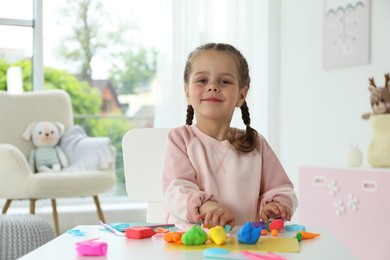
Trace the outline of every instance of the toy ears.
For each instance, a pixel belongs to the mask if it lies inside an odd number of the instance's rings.
[[[31,123],[27,126],[27,127],[22,136],[25,140],[30,140],[32,135],[32,132],[35,126],[38,122],[36,121]]]
[[[54,122],[54,123],[57,127],[59,131],[59,136],[62,136],[63,135],[65,131],[65,127],[64,124],[63,124],[59,122]]]
[[[35,122],[30,123],[27,127],[22,136],[25,140],[29,140],[31,139],[33,130],[38,123],[40,122],[36,121],[33,121]],[[59,122],[53,122],[54,125],[58,128],[59,132],[59,136],[62,136],[64,134],[65,128],[64,124],[63,124]],[[41,123],[43,123],[42,121]]]
[[[368,88],[371,93],[375,92],[377,89],[377,88],[371,85],[370,84]]]

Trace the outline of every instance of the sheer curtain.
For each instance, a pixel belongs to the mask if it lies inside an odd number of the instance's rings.
[[[246,58],[249,64],[252,81],[248,99],[248,103],[251,115],[252,125],[264,135],[267,136],[269,132],[269,115],[270,105],[276,100],[271,100],[269,63],[271,58],[269,51],[269,35],[274,28],[270,27],[270,9],[277,9],[277,6],[270,6],[270,0],[185,0],[172,0],[172,35],[171,64],[167,65],[169,58],[162,62],[165,73],[159,74],[158,85],[163,84],[158,89],[155,119],[155,127],[175,127],[185,124],[186,104],[184,95],[183,70],[188,53],[201,44],[209,42],[224,42],[232,44],[240,50]],[[236,110],[232,125],[243,128],[240,110]]]

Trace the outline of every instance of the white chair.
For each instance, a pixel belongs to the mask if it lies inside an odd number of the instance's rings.
[[[31,122],[43,120],[62,122],[67,130],[73,126],[73,115],[70,97],[68,93],[62,90],[45,90],[47,91],[27,92],[21,94],[13,95],[0,90],[0,198],[7,199],[1,213],[5,214],[13,200],[30,200],[30,213],[35,215],[35,203],[37,199],[51,199],[56,235],[60,234],[56,204],[56,198],[93,196],[99,218],[104,222],[104,217],[99,203],[98,194],[109,191],[114,185],[116,181],[115,166],[115,147],[110,148],[114,159],[107,170],[101,171],[51,172],[34,174],[31,169],[27,160],[29,152],[33,147],[33,143],[23,139],[22,135],[26,128]]]
[[[162,201],[163,197],[162,186],[162,180],[163,166],[165,158],[167,138],[170,129],[164,128],[139,128],[128,131],[124,136],[122,141],[122,145],[126,186],[127,192],[130,197],[138,201],[147,203],[147,217],[146,221],[152,223],[163,223],[163,206]]]

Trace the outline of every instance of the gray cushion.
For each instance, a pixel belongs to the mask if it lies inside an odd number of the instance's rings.
[[[83,128],[78,125],[75,125],[66,131],[61,138],[60,145],[67,157],[69,161],[69,166],[62,171],[71,171],[94,170],[106,170],[109,168],[109,164],[113,161],[113,157],[110,148],[111,140],[107,137],[88,137]]]

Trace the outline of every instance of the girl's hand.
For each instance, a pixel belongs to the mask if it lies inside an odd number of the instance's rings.
[[[204,220],[204,226],[211,226],[213,227],[218,225],[224,227],[225,225],[229,225],[232,229],[234,227],[235,223],[235,217],[232,211],[226,207],[219,205],[211,209],[206,213],[205,213],[198,215],[198,218]]]
[[[275,218],[282,218],[289,221],[291,220],[291,213],[290,209],[283,204],[278,202],[273,201],[268,203],[267,203],[263,208],[260,213],[260,218],[265,222],[269,220],[270,218],[274,219]]]

